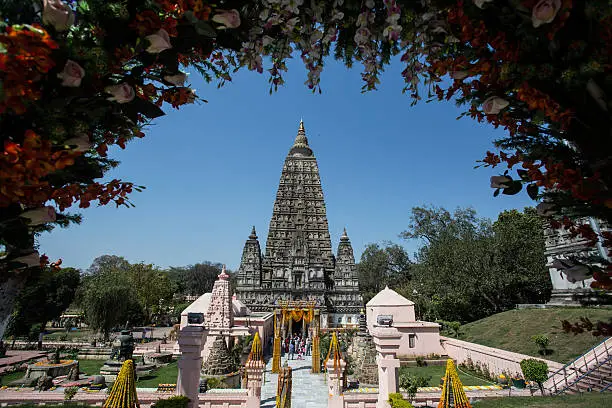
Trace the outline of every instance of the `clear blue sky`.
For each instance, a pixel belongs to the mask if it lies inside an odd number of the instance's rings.
[[[318,160],[334,249],[345,226],[351,239],[358,260],[367,243],[389,241],[401,242],[397,235],[406,228],[412,206],[431,204],[448,208],[473,206],[480,216],[494,218],[504,209],[521,208],[532,203],[526,195],[493,197],[488,178],[499,171],[472,168],[503,132],[468,118],[455,120],[462,111],[451,102],[420,103],[411,108],[409,96],[402,94],[401,64],[394,64],[384,73],[379,91],[361,94],[360,66],[349,70],[330,60],[322,76],[323,94],[312,94],[304,84],[306,73],[298,58],[290,63],[287,84],[270,96],[266,76],[246,71],[239,73],[221,90],[191,74],[190,83],[208,103],[185,106],[177,111],[166,105],[167,115],[158,119],[146,132],[146,138],[130,143],[126,150],[113,150],[111,155],[123,163],[108,176],[146,185],[147,189],[131,196],[136,208],[96,207],[84,210],[72,208],[84,216],[83,224],[64,229],[57,229],[39,238],[40,250],[52,259],[62,258],[65,266],[87,268],[95,257],[105,254],[124,256],[131,262],[145,261],[162,267],[186,265],[208,260],[225,263],[234,271],[238,267],[244,242],[255,224],[263,250],[283,162],[296,134],[300,118],[304,121],[309,142]],[[411,253],[417,248],[417,243],[402,242]]]

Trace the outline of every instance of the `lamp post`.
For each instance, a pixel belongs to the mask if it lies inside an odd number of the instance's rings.
[[[418,299],[419,292],[415,289],[413,289],[413,294],[417,300],[415,303],[416,304],[417,320],[418,322],[420,315]]]

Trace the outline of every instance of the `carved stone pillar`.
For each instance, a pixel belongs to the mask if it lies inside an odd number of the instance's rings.
[[[261,361],[253,360],[248,362],[245,366],[247,377],[247,385],[248,395],[251,396],[261,397],[261,391],[263,375],[264,367],[264,363]]]
[[[199,405],[199,397],[200,373],[202,365],[202,357],[201,353],[209,330],[201,326],[186,326],[179,332],[178,343],[181,356],[178,362],[178,374],[176,391],[177,395],[183,395],[189,398],[188,408],[197,408]]]
[[[376,408],[390,408],[389,399],[389,393],[398,393],[398,370],[400,366],[400,361],[397,357],[397,352],[400,345],[401,334],[395,327],[388,327],[374,326],[370,333],[373,339],[377,352],[377,359],[379,383],[379,393]]]
[[[328,395],[328,408],[343,408],[343,395],[342,390],[344,372],[346,365],[345,361],[341,359],[335,364],[332,358],[326,364],[327,373]]]

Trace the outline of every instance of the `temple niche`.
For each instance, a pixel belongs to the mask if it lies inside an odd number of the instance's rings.
[[[357,327],[362,301],[358,286],[358,279],[353,251],[346,229],[340,239],[337,255],[333,253],[317,161],[307,139],[304,125],[301,121],[297,136],[284,162],[269,227],[265,250],[262,252],[257,234],[254,226],[245,244],[237,277],[236,297],[254,312],[272,312],[281,300],[308,300],[316,302],[316,307],[321,311],[321,327]]]

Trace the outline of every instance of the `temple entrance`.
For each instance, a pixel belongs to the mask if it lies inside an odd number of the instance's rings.
[[[274,334],[272,368],[272,373],[279,373],[281,366],[281,358],[284,356],[286,360],[291,359],[311,359],[312,363],[311,370],[312,373],[320,373],[319,331],[320,327],[320,311],[315,308],[316,302],[312,301],[279,301],[279,308],[274,310]]]

